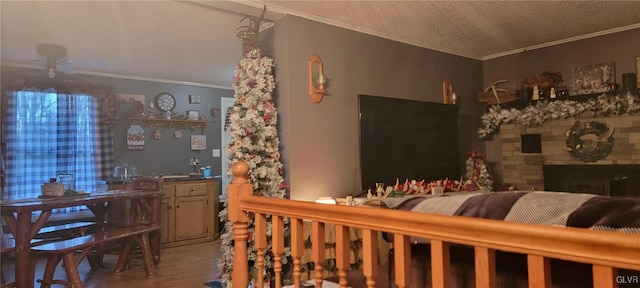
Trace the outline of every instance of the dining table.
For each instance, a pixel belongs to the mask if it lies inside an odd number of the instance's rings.
[[[0,200],[0,212],[8,228],[13,235],[15,243],[15,287],[34,287],[35,263],[38,259],[30,253],[31,243],[40,230],[47,222],[54,209],[78,206],[86,206],[95,216],[96,231],[102,231],[107,228],[106,214],[114,202],[125,200],[130,200],[138,205],[143,213],[145,224],[160,225],[160,205],[163,191],[113,190],[105,192],[76,194],[65,196],[51,196],[27,199],[5,200]],[[158,263],[160,258],[160,239],[159,230],[149,235],[151,250],[154,262]]]

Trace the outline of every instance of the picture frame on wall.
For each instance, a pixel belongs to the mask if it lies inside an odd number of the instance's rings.
[[[191,142],[190,140],[191,146],[191,150],[205,150],[206,148],[206,135],[191,135]]]
[[[604,63],[571,68],[571,78],[570,83],[571,91],[571,95],[580,95],[607,92],[611,83],[616,83],[616,77],[615,62]]]
[[[189,103],[192,104],[200,104],[201,102],[201,96],[196,94],[193,94],[189,95]]]
[[[186,114],[188,120],[198,120],[199,116],[199,111],[195,110],[188,110]]]

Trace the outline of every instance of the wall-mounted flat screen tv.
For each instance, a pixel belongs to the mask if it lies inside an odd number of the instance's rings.
[[[402,184],[406,179],[419,181],[423,179],[428,182],[440,179],[457,179],[461,177],[458,126],[458,106],[429,102],[365,95],[358,95],[359,101],[360,159],[363,190],[371,189],[375,191],[375,183],[383,182],[387,185],[394,185],[397,178]]]

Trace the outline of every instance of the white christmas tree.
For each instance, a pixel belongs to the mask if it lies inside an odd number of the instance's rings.
[[[238,64],[234,79],[235,103],[230,110],[228,133],[231,139],[230,143],[226,149],[229,165],[226,173],[231,177],[231,166],[238,161],[243,161],[248,164],[250,181],[253,185],[254,195],[272,198],[286,198],[286,187],[282,174],[282,164],[280,160],[278,132],[276,128],[277,120],[277,112],[272,100],[272,93],[275,87],[275,82],[273,74],[274,60],[268,57],[262,57],[260,49],[254,49],[246,54],[244,59]],[[228,221],[228,210],[226,206],[220,213],[220,218],[225,222],[222,237],[221,248],[223,254],[219,262],[223,287],[231,287],[230,277],[233,266],[233,250],[232,223]],[[265,275],[257,275],[256,258],[256,251],[252,237],[254,229],[253,220],[249,223],[248,256],[250,263],[250,274],[252,283],[256,282],[259,277],[263,277],[266,283],[270,280],[272,271],[272,261],[271,244],[265,252]],[[267,227],[267,237],[270,244],[271,226],[269,221]],[[285,261],[290,254],[288,249],[281,258]]]

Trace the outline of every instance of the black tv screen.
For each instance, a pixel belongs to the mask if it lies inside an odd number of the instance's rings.
[[[429,102],[364,95],[359,95],[360,137],[360,158],[363,189],[375,189],[375,183],[383,182],[387,185],[394,185],[397,178],[402,184],[406,179],[419,181],[424,179],[428,182],[440,179],[460,179],[460,168],[458,122],[458,106]]]

